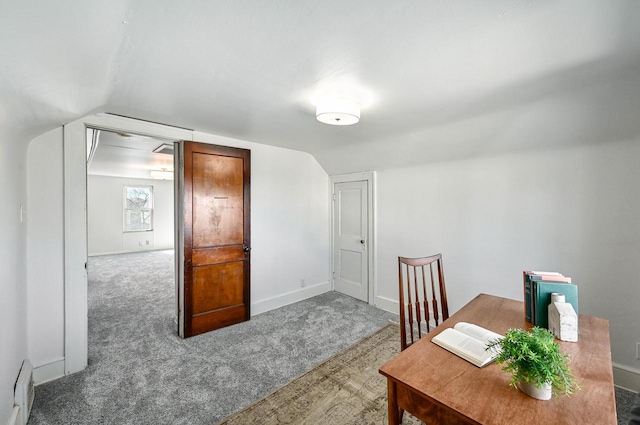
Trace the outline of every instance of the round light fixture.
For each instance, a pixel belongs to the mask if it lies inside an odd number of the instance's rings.
[[[163,180],[173,180],[174,178],[174,172],[170,170],[169,172],[167,168],[163,168],[160,170],[151,170],[150,173],[151,178]]]
[[[326,98],[318,101],[316,108],[316,117],[318,121],[332,125],[350,125],[358,123],[360,119],[360,106],[357,102],[343,98]]]

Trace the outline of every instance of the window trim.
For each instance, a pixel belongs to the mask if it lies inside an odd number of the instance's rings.
[[[123,206],[122,210],[123,214],[123,233],[146,232],[150,232],[154,230],[154,186],[150,185],[140,185],[124,184],[123,187]],[[144,188],[149,189],[151,199],[150,200],[150,207],[146,208],[127,208],[127,188]],[[150,211],[150,229],[127,229],[127,211]]]

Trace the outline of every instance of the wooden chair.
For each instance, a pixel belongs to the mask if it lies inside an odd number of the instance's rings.
[[[438,254],[427,257],[413,258],[398,257],[399,281],[399,290],[401,345],[402,351],[422,337],[423,329],[421,324],[425,323],[426,332],[430,332],[431,326],[430,322],[433,318],[434,327],[449,317],[444,276],[442,262],[442,254]],[[436,271],[434,280],[434,263]]]

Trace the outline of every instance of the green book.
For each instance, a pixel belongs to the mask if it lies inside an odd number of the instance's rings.
[[[535,309],[531,281],[543,281],[564,282],[571,283],[571,278],[563,276],[562,274],[555,272],[524,271],[523,271],[525,315],[525,320],[531,324],[535,324]]]
[[[571,304],[578,315],[578,294],[577,285],[571,283],[567,283],[544,281],[534,281],[532,282],[534,296],[535,310],[535,325],[544,328],[548,328],[548,306],[551,301],[551,293],[560,293],[565,295],[566,302]]]

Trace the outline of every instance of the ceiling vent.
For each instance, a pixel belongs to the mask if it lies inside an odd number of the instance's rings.
[[[173,144],[162,144],[153,150],[154,153],[158,153],[162,154],[173,155],[174,153],[174,148]]]

